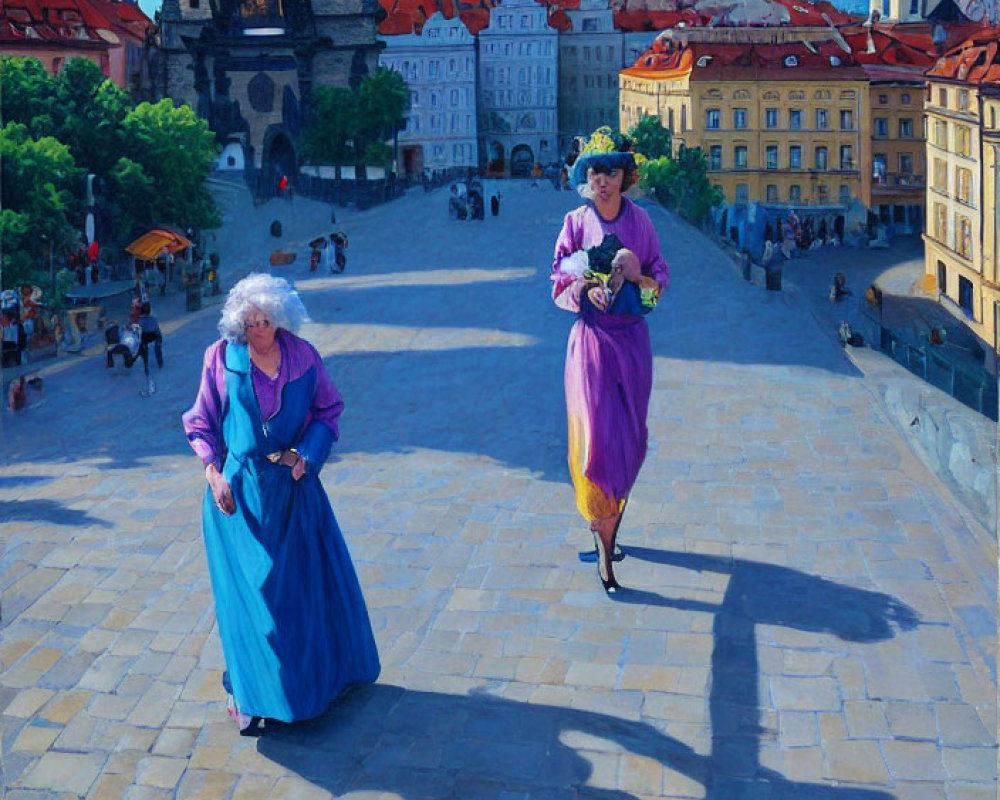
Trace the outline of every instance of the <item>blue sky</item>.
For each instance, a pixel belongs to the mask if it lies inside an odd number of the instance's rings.
[[[161,6],[161,0],[139,0],[139,5],[143,12],[153,20],[155,13]]]

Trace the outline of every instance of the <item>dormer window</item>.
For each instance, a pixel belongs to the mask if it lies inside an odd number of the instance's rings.
[[[696,63],[698,67],[706,67],[710,64],[713,59],[713,56],[708,55],[704,55],[699,57]]]
[[[798,66],[798,58],[794,55],[789,55],[785,57],[783,62],[785,67],[794,67]]]

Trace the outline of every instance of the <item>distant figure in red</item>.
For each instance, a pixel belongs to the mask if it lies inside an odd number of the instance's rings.
[[[281,197],[287,197],[288,183],[288,179],[286,175],[282,175],[279,181],[278,186],[278,195]]]

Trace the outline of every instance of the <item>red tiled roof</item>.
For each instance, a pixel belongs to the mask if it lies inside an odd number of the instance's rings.
[[[833,42],[811,42],[812,51],[802,42],[771,44],[692,42],[681,46],[665,37],[661,37],[624,73],[642,77],[670,79],[690,74],[692,80],[705,81],[734,80],[864,80],[865,74],[854,58]],[[795,64],[786,66],[786,60],[794,56]]]
[[[961,80],[970,83],[1000,83],[1000,26],[983,28],[947,52],[926,72],[926,76]]]
[[[127,36],[144,37],[146,29],[153,24],[137,5],[115,0],[4,0],[0,13],[0,41],[17,42],[21,45],[30,42],[41,44],[62,44],[86,48],[96,45],[106,45],[97,30],[117,31]],[[79,19],[66,19],[62,12],[68,12]],[[26,32],[29,25],[34,34]]]

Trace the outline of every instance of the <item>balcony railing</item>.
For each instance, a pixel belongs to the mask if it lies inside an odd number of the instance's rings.
[[[873,187],[907,187],[924,188],[924,175],[920,174],[896,172],[892,172],[873,177],[872,184]]]

